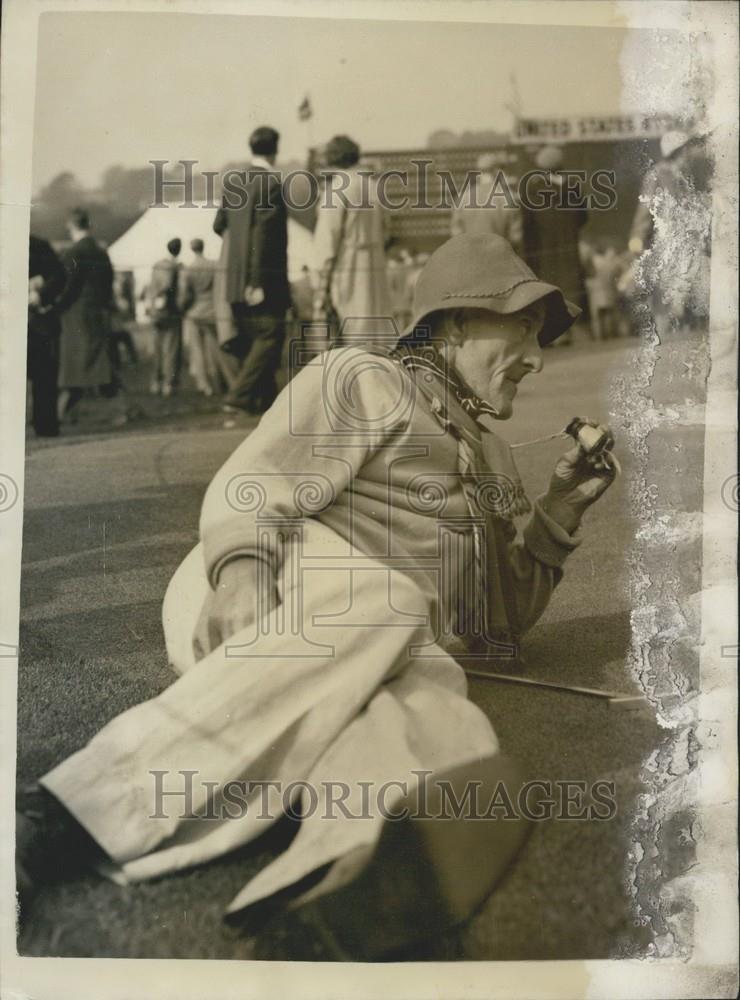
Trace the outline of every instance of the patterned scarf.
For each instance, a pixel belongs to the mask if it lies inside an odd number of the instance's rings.
[[[448,389],[461,408],[485,433],[477,443],[447,416],[441,399],[432,394],[432,409],[440,423],[455,436],[459,443],[460,467],[468,506],[477,508],[478,512],[509,520],[532,511],[531,504],[525,493],[509,447],[495,435],[482,418],[497,418],[498,412],[492,405],[481,399],[461,377],[447,364],[434,345],[428,342],[401,341],[389,355],[415,376],[421,372],[421,378],[417,383],[424,392],[420,380],[428,385],[435,380]],[[482,451],[482,461],[476,461],[475,451]]]
[[[429,372],[450,389],[462,408],[467,413],[477,422],[480,416],[486,414],[495,418],[499,413],[494,407],[477,396],[455,370],[448,366],[436,347],[429,342],[419,343],[412,341],[401,341],[391,353],[394,358],[398,360],[411,371]]]

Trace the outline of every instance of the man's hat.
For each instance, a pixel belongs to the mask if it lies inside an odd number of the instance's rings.
[[[409,336],[430,314],[444,310],[467,308],[485,309],[499,315],[510,315],[542,299],[545,306],[545,317],[539,341],[543,347],[568,330],[580,313],[580,309],[566,300],[558,287],[539,280],[503,237],[490,234],[461,234],[447,241],[434,252],[420,273],[415,287],[413,321],[403,336]]]

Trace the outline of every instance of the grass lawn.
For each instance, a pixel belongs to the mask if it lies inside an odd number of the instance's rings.
[[[139,390],[131,395],[148,414],[112,431],[99,402],[90,403],[89,422],[52,442],[28,442],[18,721],[18,783],[33,781],[84,743],[111,717],[160,691],[174,679],[166,661],[160,621],[161,600],[172,573],[196,540],[199,507],[207,481],[254,422],[226,431],[217,405],[187,395],[171,401],[150,400]],[[637,924],[628,893],[626,865],[643,761],[665,738],[650,712],[609,709],[603,702],[567,693],[471,679],[470,696],[490,717],[505,751],[524,760],[541,779],[614,780],[618,811],[613,821],[584,823],[552,820],[539,825],[515,868],[464,932],[433,943],[415,957],[489,959],[601,958],[640,954],[660,927]],[[25,955],[247,959],[253,955],[254,938],[226,927],[221,918],[225,907],[252,875],[283,848],[294,830],[286,822],[267,837],[210,865],[151,882],[121,888],[93,874],[43,889],[23,923],[18,948]],[[582,545],[572,557],[547,614],[525,641],[523,668],[527,676],[631,692],[637,689],[627,665],[633,592],[627,563],[636,523],[627,492],[633,465],[628,453],[619,452],[626,475],[588,516]],[[509,440],[525,440],[559,428],[576,412],[606,417],[608,380],[620,367],[626,371],[636,340],[549,351],[547,371],[519,393],[517,417],[504,429]],[[676,471],[687,466],[702,468],[702,428],[666,425],[654,433],[650,469],[688,514],[701,508],[700,487]],[[683,595],[699,590],[700,541],[693,535],[648,555],[648,564],[657,574],[672,572]],[[530,497],[542,491],[563,443],[554,442],[515,453]],[[690,658],[680,666],[689,675],[694,666]]]

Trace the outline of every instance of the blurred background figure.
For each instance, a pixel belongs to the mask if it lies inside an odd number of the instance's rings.
[[[61,313],[61,326],[58,413],[60,421],[71,416],[86,389],[97,388],[101,395],[111,398],[119,393],[111,361],[110,340],[110,318],[113,306],[113,269],[107,253],[91,235],[88,213],[79,207],[71,212],[67,226],[73,244],[61,255],[65,271],[65,285],[56,304]]]
[[[182,245],[180,238],[173,238],[167,244],[168,257],[162,259],[154,265],[148,290],[149,315],[153,326],[153,342],[155,362],[155,370],[150,389],[151,393],[169,397],[179,386],[182,350],[182,333],[181,314],[178,303],[181,266],[178,260]]]
[[[223,342],[223,323],[219,322],[219,340],[230,355],[230,387],[223,409],[230,414],[260,414],[271,406],[278,393],[276,377],[280,364],[286,328],[285,321],[290,302],[287,254],[287,212],[280,176],[275,167],[279,144],[279,133],[271,126],[259,126],[249,137],[251,161],[247,174],[248,181],[241,204],[233,205],[225,196],[213,222],[213,229],[223,240],[219,267],[224,271],[224,286],[217,291],[217,301],[228,301],[232,312],[234,337]]]
[[[588,263],[590,274],[586,279],[591,327],[594,339],[601,340],[611,339],[620,335],[618,281],[624,269],[623,260],[614,247],[605,240],[598,240],[588,256]]]
[[[195,237],[190,244],[194,261],[182,271],[178,294],[178,306],[183,316],[183,341],[188,360],[189,372],[199,392],[208,397],[223,391],[227,384],[225,358],[218,344],[214,300],[214,283],[216,272],[216,262],[204,257],[204,240]]]
[[[115,271],[113,282],[113,307],[111,315],[111,340],[112,362],[115,371],[119,373],[124,363],[124,353],[127,363],[134,366],[138,363],[138,355],[132,334],[136,324],[136,305],[133,275],[130,271]]]
[[[291,284],[292,304],[295,318],[300,322],[310,322],[313,317],[313,307],[314,291],[309,266],[304,264],[301,268],[300,277]]]
[[[644,177],[638,205],[636,209],[630,234],[629,249],[636,255],[652,246],[655,224],[651,208],[653,199],[659,191],[664,191],[675,197],[687,193],[682,170],[686,158],[685,154],[690,138],[687,133],[679,131],[671,131],[664,134],[660,141],[661,159]]]
[[[617,281],[618,307],[620,334],[625,335],[638,336],[640,331],[638,325],[634,320],[634,305],[639,292],[636,282],[636,257],[629,249],[625,249],[619,254],[621,267]]]
[[[409,296],[409,285],[415,266],[414,258],[406,247],[396,247],[389,253],[387,265],[387,278],[393,318],[399,331],[403,331],[411,318],[413,290]]]
[[[497,160],[495,154],[485,153],[479,157],[477,165],[480,175],[476,180],[474,204],[463,204],[452,211],[450,234],[454,236],[462,233],[473,234],[492,234],[505,237],[519,254],[522,244],[522,216],[516,197],[517,185],[515,179],[496,169]]]
[[[584,273],[579,251],[579,238],[581,230],[587,221],[587,210],[583,208],[560,208],[560,194],[564,179],[557,173],[562,166],[562,151],[556,146],[545,146],[536,154],[535,163],[543,175],[534,175],[527,183],[527,204],[522,204],[522,251],[527,264],[543,281],[560,287],[566,299],[585,310],[587,306]],[[572,343],[572,335],[570,331],[557,341],[564,345]]]
[[[28,332],[27,347],[27,377],[31,384],[32,411],[31,418],[35,433],[38,437],[57,436],[59,432],[57,409],[57,383],[59,364],[59,347],[60,329],[59,314],[54,305],[65,284],[65,269],[56,253],[47,241],[31,235],[29,250]]]
[[[630,234],[629,249],[634,256],[642,255],[635,263],[635,284],[652,289],[650,300],[655,316],[694,326],[706,322],[708,314],[711,237],[711,164],[706,153],[704,136],[692,137],[686,131],[667,131],[660,140],[661,160],[645,176]],[[656,228],[656,218],[663,224]]]
[[[344,204],[342,195],[325,192],[320,201],[314,235],[314,246],[317,276],[317,289],[314,314],[317,319],[328,319],[335,335],[346,320],[345,336],[367,345],[387,336],[389,331],[382,318],[392,317],[393,311],[387,277],[385,251],[389,231],[387,214],[378,201],[376,181],[365,173],[361,176],[358,172],[360,148],[350,137],[340,135],[332,138],[325,148],[325,162],[328,174],[340,172],[344,175],[336,189],[341,190],[348,204]],[[332,185],[330,175],[326,184]]]

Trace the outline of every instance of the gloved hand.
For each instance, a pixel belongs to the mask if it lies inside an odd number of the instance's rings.
[[[610,431],[606,443],[597,454],[589,456],[581,445],[577,444],[558,460],[547,493],[541,503],[546,513],[571,534],[576,530],[586,509],[600,498],[613,482],[619,469],[617,461],[610,453],[615,442]],[[598,426],[589,421],[590,426]]]

